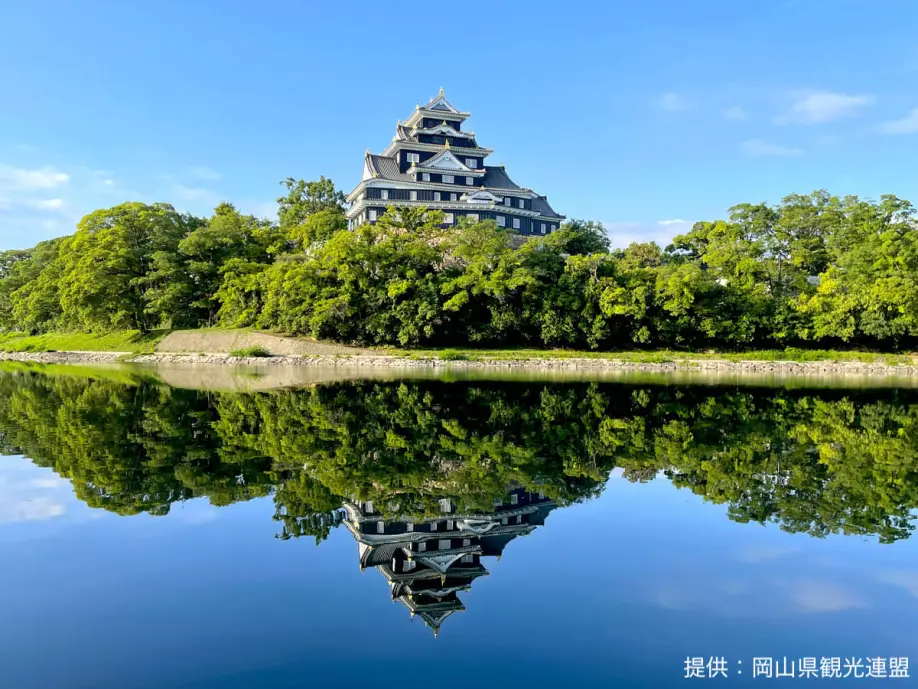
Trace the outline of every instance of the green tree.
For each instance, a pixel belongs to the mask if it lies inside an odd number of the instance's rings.
[[[280,226],[283,230],[288,231],[305,223],[310,216],[321,211],[330,210],[342,214],[346,200],[344,194],[336,189],[332,180],[322,177],[317,181],[307,181],[288,178],[280,183],[287,189],[287,194],[278,198]]]
[[[197,222],[189,216],[180,214],[167,204],[149,205],[133,202],[89,214],[81,220],[75,233],[61,249],[60,301],[63,321],[74,328],[89,330],[103,330],[113,328],[131,328],[146,331],[163,321],[163,313],[156,309],[149,309],[150,276],[155,272],[155,257],[165,252],[176,252],[180,241]]]

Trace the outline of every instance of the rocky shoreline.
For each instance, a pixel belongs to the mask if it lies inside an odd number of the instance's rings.
[[[715,359],[690,359],[661,362],[644,362],[598,358],[545,358],[473,360],[364,354],[354,355],[281,356],[261,357],[237,357],[226,354],[201,354],[161,353],[132,355],[127,352],[0,352],[0,360],[60,364],[127,363],[151,365],[199,365],[327,367],[348,367],[451,370],[506,370],[608,372],[617,371],[661,372],[697,372],[807,376],[853,376],[918,378],[918,365],[828,361],[801,362],[787,361],[731,361]]]

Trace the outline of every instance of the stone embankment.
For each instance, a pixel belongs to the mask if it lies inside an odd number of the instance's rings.
[[[506,370],[605,372],[618,371],[662,372],[703,372],[725,374],[739,374],[809,376],[893,376],[918,378],[918,365],[824,361],[804,362],[782,361],[740,361],[687,359],[663,362],[643,362],[598,358],[555,358],[450,360],[446,359],[368,354],[350,355],[314,355],[255,357],[237,357],[227,354],[192,354],[163,352],[135,355],[113,352],[0,353],[0,359],[44,363],[99,363],[122,362],[162,365],[226,365],[267,367],[280,366],[396,368],[402,369],[469,370],[477,369]]]

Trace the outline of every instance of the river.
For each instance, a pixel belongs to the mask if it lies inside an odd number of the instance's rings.
[[[435,378],[337,379],[333,372],[312,383],[270,389],[204,390],[173,386],[144,368],[98,369],[21,366],[0,368],[0,689],[115,687],[119,689],[372,686],[491,687],[675,687],[703,681],[738,687],[811,682],[910,685],[916,673],[903,662],[918,649],[918,546],[912,537],[918,497],[918,390],[905,388],[694,382],[660,377],[617,381]]]

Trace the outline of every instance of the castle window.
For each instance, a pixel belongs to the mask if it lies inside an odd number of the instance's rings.
[[[525,203],[524,199],[519,199],[518,202],[519,208],[523,209],[524,207],[525,209]]]
[[[430,180],[430,174],[428,173],[422,173],[422,181],[429,182]]]
[[[427,544],[424,540],[418,543],[418,545],[417,549],[419,552],[423,552],[427,550]]]
[[[389,198],[389,191],[385,189],[381,190],[381,199],[384,200],[388,200]]]
[[[446,528],[448,531],[453,529],[454,525],[454,522],[451,520],[447,520],[446,527]]]
[[[506,220],[505,216],[499,215],[497,216],[496,217],[497,223],[499,227],[506,227]]]
[[[520,229],[520,224],[521,226],[520,219],[518,218],[513,218],[512,225],[514,229]]]
[[[438,550],[445,550],[450,549],[451,545],[451,541],[448,539],[438,540]]]
[[[467,554],[462,557],[461,562],[467,564],[473,563],[473,555],[471,554]]]
[[[443,174],[442,179],[443,183],[448,184],[454,183],[455,179],[453,175],[449,175]]]
[[[457,201],[458,199],[458,195],[455,193],[451,193],[450,196],[450,200],[453,201]]]
[[[547,228],[546,223],[541,223],[541,233],[544,234],[546,233]]]
[[[368,220],[372,222],[377,220],[377,211],[374,209],[370,209],[368,212]]]
[[[509,206],[511,205],[512,201],[513,200],[509,197],[504,197],[503,201],[504,205]]]
[[[479,220],[479,215],[477,214],[468,214],[467,217],[473,222],[478,222]]]
[[[518,494],[513,493],[515,494],[511,494],[510,499],[510,505],[514,505],[518,504]]]
[[[454,214],[452,213],[445,213],[444,216],[444,223],[449,224],[453,224],[454,222]]]
[[[439,201],[441,200],[441,196],[440,192],[434,192],[434,201]]]
[[[420,162],[420,157],[418,153],[407,152],[406,156],[409,163],[416,163]]]
[[[414,528],[414,524],[412,522],[408,522],[406,525],[406,529],[409,533],[413,532]]]
[[[437,531],[438,522],[434,521],[436,522],[431,522],[430,526],[429,531],[433,532]]]
[[[410,200],[415,201],[417,200],[417,192],[416,190],[412,190],[409,192],[409,196]]]
[[[477,169],[477,159],[471,158],[467,158],[465,161],[466,166],[472,169]]]
[[[385,532],[385,523],[381,521],[377,523],[377,533],[380,534],[384,534]]]
[[[474,179],[471,177],[466,177],[466,185],[471,186],[474,184]]]

